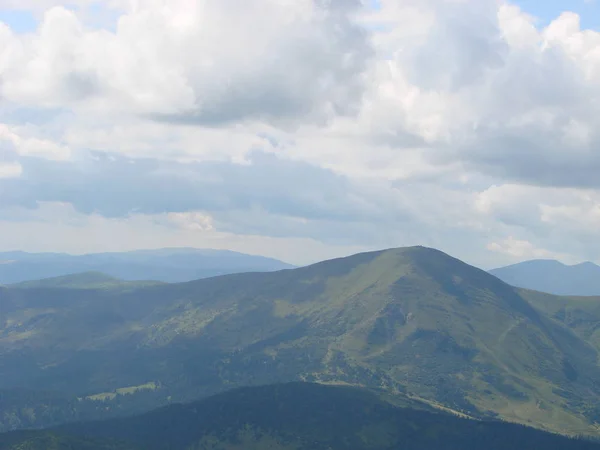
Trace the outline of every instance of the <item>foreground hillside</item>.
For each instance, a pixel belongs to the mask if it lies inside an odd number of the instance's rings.
[[[528,289],[559,295],[588,296],[600,295],[600,266],[590,262],[573,265],[566,265],[556,260],[533,260],[491,270],[490,273],[511,285]]]
[[[600,444],[574,440],[516,425],[497,422],[478,422],[442,413],[398,407],[384,401],[374,393],[354,388],[326,386],[304,383],[289,384],[238,389],[197,402],[184,405],[174,405],[137,417],[100,422],[80,423],[49,431],[11,433],[0,437],[0,450],[56,450],[63,449],[106,450],[110,449],[129,450],[139,449],[160,450],[226,450],[230,449],[279,450],[389,450],[401,448],[405,450],[503,450],[507,449],[548,450],[600,450]]]
[[[477,417],[501,418],[569,434],[597,434],[600,420],[600,369],[598,365],[599,340],[536,303],[529,292],[521,291],[480,270],[436,250],[414,247],[355,255],[298,269],[269,273],[238,274],[178,284],[108,289],[40,288],[0,288],[0,394],[10,399],[1,419],[4,429],[56,424],[81,419],[110,417],[140,412],[172,402],[192,400],[238,386],[299,380],[341,383],[382,388],[391,393],[405,393],[435,405]],[[557,302],[571,300],[551,297]]]
[[[53,253],[34,253],[16,252],[0,253],[0,284],[10,284],[39,279],[59,277],[84,272],[99,272],[115,278],[132,281],[139,280],[151,280],[167,282],[180,282],[226,274],[247,272],[270,271],[292,268],[292,266],[274,259],[223,250],[180,248],[168,248],[155,250],[144,250],[116,253],[103,253],[80,255],[73,255]]]

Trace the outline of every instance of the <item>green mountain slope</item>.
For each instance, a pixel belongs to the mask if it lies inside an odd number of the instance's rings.
[[[21,288],[28,289],[35,288],[39,289],[46,288],[65,288],[88,289],[100,289],[141,287],[163,284],[162,282],[154,281],[126,281],[98,272],[83,272],[68,275],[38,280],[26,281],[10,285],[13,288]]]
[[[524,298],[547,316],[569,328],[582,339],[588,342],[597,349],[600,349],[600,296],[592,297],[562,297],[550,295],[538,291],[522,290],[520,292]]]
[[[102,402],[100,417],[139,412],[174,401],[187,401],[238,386],[299,380],[381,387],[392,393],[401,391],[443,407],[480,417],[498,417],[551,430],[577,434],[598,434],[600,390],[599,348],[588,338],[533,304],[523,293],[488,274],[436,250],[415,247],[356,255],[297,269],[271,273],[238,274],[179,284],[151,286],[127,290],[31,289],[0,289],[0,305],[5,313],[0,320],[0,389],[19,388],[50,391],[82,399],[86,412],[89,401]]]
[[[592,450],[600,448],[600,444],[570,439],[521,426],[499,422],[481,422],[459,418],[448,414],[397,407],[383,400],[373,392],[354,388],[326,386],[306,383],[286,384],[237,389],[192,404],[174,405],[136,417],[106,421],[73,424],[50,431],[12,433],[0,436],[0,450],[35,449],[127,449],[136,447],[152,450],[231,450],[235,449],[274,450],[389,450],[401,448],[405,450],[457,450],[484,449],[488,450],[521,448],[531,450]]]
[[[0,435],[0,449],[5,450],[143,450],[140,447],[129,443],[121,443],[109,440],[99,439],[81,438],[70,436],[59,435],[47,432],[40,433],[30,432],[26,432],[9,436],[4,438]]]

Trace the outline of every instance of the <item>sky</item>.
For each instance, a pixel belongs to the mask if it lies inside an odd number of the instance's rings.
[[[227,249],[269,256],[299,264],[380,248],[421,245],[437,248],[485,269],[534,258],[558,259],[564,262],[600,261],[600,5],[582,0],[378,0],[73,0],[0,0],[0,250],[57,251],[76,253],[182,246]]]
[[[566,11],[574,12],[580,16],[582,29],[600,29],[600,4],[599,0],[518,0],[515,4],[538,19],[537,26],[546,26],[561,14]]]

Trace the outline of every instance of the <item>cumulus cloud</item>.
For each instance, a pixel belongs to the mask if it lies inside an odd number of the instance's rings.
[[[577,14],[564,13],[544,29],[536,29],[534,20],[514,5],[489,1],[463,2],[428,1],[424,2],[400,2],[404,9],[391,2],[382,2],[383,8],[371,20],[375,23],[380,20],[387,25],[378,35],[387,58],[373,66],[369,95],[369,110],[362,110],[382,118],[375,127],[385,125],[389,136],[401,136],[395,147],[406,148],[404,135],[413,134],[426,140],[423,152],[431,163],[439,165],[461,162],[469,169],[516,182],[549,186],[597,186],[598,179],[595,175],[599,167],[597,123],[600,88],[600,32],[581,30]],[[406,17],[421,21],[422,28],[413,27],[411,32],[397,32],[396,27]]]
[[[542,248],[537,248],[529,241],[516,239],[511,236],[500,242],[493,242],[488,244],[487,248],[492,251],[497,252],[504,253],[516,258],[523,259],[569,259],[570,255],[564,255],[552,252]]]
[[[180,227],[187,230],[208,231],[214,230],[213,221],[211,216],[201,212],[195,211],[191,212],[167,213],[168,220]]]
[[[258,236],[275,239],[311,239],[338,248],[365,248],[422,243],[450,251],[473,262],[491,266],[531,257],[597,259],[600,200],[600,32],[582,29],[578,15],[566,11],[544,27],[509,0],[381,0],[379,9],[357,0],[166,0],[91,2],[0,2],[1,7],[30,8],[40,20],[35,33],[19,34],[0,23],[0,162],[0,216],[14,221],[14,210],[46,214],[40,204],[68,204],[77,216],[124,223],[134,216],[183,233]],[[92,8],[101,8],[110,23],[99,24],[91,19]]]
[[[350,19],[358,7],[353,1],[318,2],[303,0],[292,2],[273,0],[252,1],[230,0],[220,1],[155,0],[142,2],[125,2],[126,11],[119,17],[115,31],[88,29],[74,11],[58,6],[47,9],[35,37],[18,38],[4,27],[4,63],[1,67],[1,94],[12,101],[45,106],[69,104],[83,108],[122,109],[166,121],[214,125],[242,120],[265,120],[283,123],[298,120],[325,121],[334,115],[351,113],[358,108],[363,88],[363,73],[371,53],[366,33]]]
[[[17,127],[11,127],[0,123],[0,150],[6,152],[10,151],[23,156],[36,156],[42,158],[56,160],[64,160],[69,159],[71,153],[68,147],[46,139],[41,139],[34,136],[23,135],[28,131],[25,129],[21,130]]]

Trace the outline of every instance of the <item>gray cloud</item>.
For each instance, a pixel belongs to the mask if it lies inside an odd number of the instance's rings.
[[[413,83],[426,89],[457,91],[462,88],[479,83],[487,77],[490,71],[500,67],[510,48],[503,40],[497,22],[497,9],[492,2],[480,1],[482,2],[470,2],[466,5],[459,2],[436,2],[434,7],[436,24],[427,35],[422,45],[416,44],[403,53],[410,78]]]
[[[517,182],[539,186],[557,187],[600,188],[600,139],[595,138],[591,143],[583,148],[572,147],[567,151],[560,132],[549,130],[544,127],[529,127],[525,130],[481,130],[479,137],[473,145],[461,147],[462,159],[470,169],[484,172],[509,182]]]
[[[257,152],[251,155],[251,164],[243,165],[221,162],[180,163],[147,159],[131,159],[110,154],[96,153],[76,161],[50,161],[34,158],[20,158],[24,174],[18,179],[0,180],[0,207],[21,206],[34,209],[38,202],[68,202],[84,214],[97,213],[107,217],[124,217],[131,213],[154,214],[200,210],[225,217],[228,211],[261,211],[265,213],[309,220],[344,222],[367,220],[397,220],[404,217],[390,198],[380,198],[343,177],[305,163],[286,161],[269,154]]]
[[[256,56],[256,67],[251,70],[245,67],[240,68],[227,57],[218,59],[210,77],[218,77],[224,81],[206,87],[206,74],[191,68],[188,80],[197,97],[196,106],[174,114],[151,114],[152,118],[169,122],[212,126],[247,120],[259,120],[268,121],[284,127],[293,127],[298,119],[323,123],[336,116],[354,114],[358,111],[364,88],[364,74],[374,53],[369,43],[366,31],[351,20],[349,15],[360,3],[353,0],[316,2],[321,10],[318,14],[319,18],[308,24],[300,22],[292,23],[286,30],[285,38],[273,38]],[[240,6],[238,0],[226,0],[232,11]],[[247,42],[239,41],[237,45],[243,49]]]

